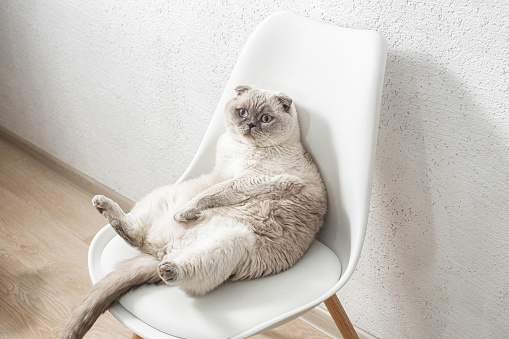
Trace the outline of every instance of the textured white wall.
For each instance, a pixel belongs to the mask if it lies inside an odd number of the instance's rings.
[[[505,1],[371,1],[367,0],[325,1],[313,0],[204,3],[200,1],[104,1],[8,0],[0,2],[0,124],[92,177],[135,200],[155,187],[177,180],[193,156],[244,41],[260,20],[276,10],[288,10],[341,26],[379,30],[388,40],[389,48],[371,214],[364,252],[353,278],[339,294],[354,323],[381,338],[509,338],[509,206],[508,202],[509,184],[509,3]]]

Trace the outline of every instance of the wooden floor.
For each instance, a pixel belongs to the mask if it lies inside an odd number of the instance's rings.
[[[81,300],[91,286],[87,269],[87,251],[94,234],[105,224],[105,220],[95,211],[90,202],[93,194],[80,190],[36,162],[0,140],[0,339],[57,338],[60,330],[71,313]],[[258,339],[271,338],[275,339],[306,338],[329,338],[328,336],[297,319],[274,330],[252,337]],[[119,323],[107,311],[98,321],[85,338],[131,338],[131,333]]]

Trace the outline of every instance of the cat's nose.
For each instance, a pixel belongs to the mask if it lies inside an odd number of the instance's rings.
[[[249,124],[248,122],[248,127],[251,129],[256,126],[256,124],[252,122],[250,122]]]

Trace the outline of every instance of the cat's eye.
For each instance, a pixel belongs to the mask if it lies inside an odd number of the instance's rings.
[[[248,110],[244,108],[242,108],[237,110],[237,115],[238,113],[239,117],[244,118],[248,116]]]
[[[260,120],[262,121],[260,122],[267,123],[268,123],[272,121],[272,117],[270,115],[265,114],[263,115],[262,115]]]

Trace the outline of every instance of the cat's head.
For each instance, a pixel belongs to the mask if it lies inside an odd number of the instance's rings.
[[[226,127],[229,134],[232,139],[248,144],[263,147],[278,145],[287,141],[300,138],[296,111],[291,98],[283,93],[278,93],[249,86],[239,86],[235,90],[238,94],[227,103],[225,114]]]

